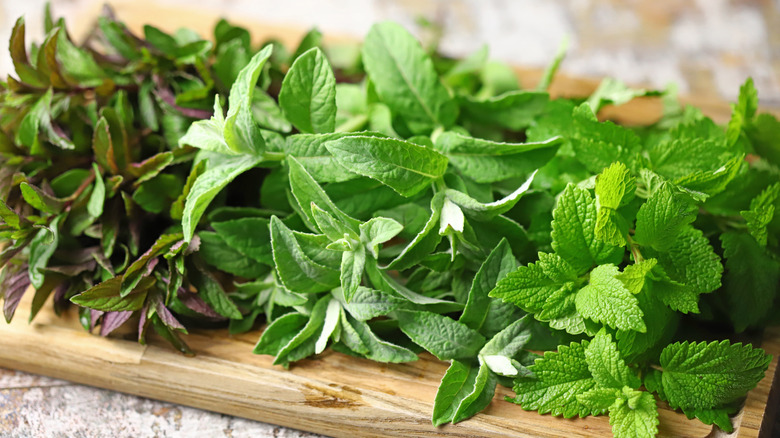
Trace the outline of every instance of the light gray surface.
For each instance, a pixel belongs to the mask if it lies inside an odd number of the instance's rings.
[[[275,438],[315,438],[320,436],[299,431],[148,399],[71,383],[64,381],[0,368],[0,436],[7,438],[45,437],[50,438],[132,437],[145,438],[184,437]]]

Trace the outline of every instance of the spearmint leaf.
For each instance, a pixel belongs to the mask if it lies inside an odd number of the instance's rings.
[[[289,121],[285,118],[281,110],[276,101],[266,91],[255,89],[255,93],[253,97],[252,111],[255,121],[263,128],[284,133],[288,133],[292,130],[292,126]]]
[[[298,130],[304,133],[332,133],[335,127],[336,109],[336,79],[324,53],[318,47],[313,47],[295,59],[290,69],[284,77],[279,95],[279,103],[287,118]]]
[[[453,360],[444,376],[437,392],[433,407],[432,422],[435,427],[451,422],[455,423],[463,420],[480,411],[486,407],[492,399],[495,391],[496,380],[484,364],[478,366],[474,364]]]
[[[515,380],[514,385],[515,399],[508,400],[520,405],[525,410],[535,410],[542,414],[548,414],[570,418],[578,415],[582,417],[604,413],[604,409],[596,409],[578,401],[577,394],[583,394],[597,386],[588,368],[584,352],[590,342],[583,341],[567,345],[561,345],[557,352],[545,352],[543,357],[536,359],[535,363],[528,368],[535,377],[521,377]]]
[[[376,336],[367,323],[355,319],[346,314],[344,319],[355,332],[362,344],[369,352],[362,354],[366,358],[377,362],[390,363],[398,363],[414,361],[418,360],[418,356],[410,350],[383,340]]]
[[[435,148],[447,157],[450,163],[464,175],[480,183],[492,183],[515,177],[526,177],[532,172],[544,166],[555,154],[561,141],[561,137],[555,137],[540,142],[518,143],[504,143],[470,137],[452,132],[446,132],[436,137]]]
[[[775,211],[780,205],[780,183],[776,183],[768,187],[752,200],[750,204],[750,210],[739,212],[746,220],[749,232],[762,247],[766,247],[768,240],[768,232],[767,228],[773,220],[775,216]]]
[[[526,192],[529,190],[537,171],[533,171],[527,180],[513,192],[501,199],[492,202],[482,203],[474,199],[465,193],[457,190],[447,189],[445,193],[447,200],[459,206],[470,216],[478,220],[487,221],[512,209]]]
[[[447,158],[436,151],[402,140],[364,136],[349,136],[326,142],[325,147],[336,158],[337,162],[350,171],[375,179],[390,187],[403,196],[409,197],[429,187],[432,181],[441,177],[447,169]]]
[[[446,197],[442,206],[440,219],[439,234],[443,236],[447,235],[451,236],[453,232],[458,233],[463,233],[465,225],[465,219],[462,209],[448,199]],[[455,254],[455,250],[453,246],[453,258]]]
[[[264,354],[276,356],[282,348],[292,340],[295,336],[305,325],[309,318],[305,315],[293,312],[284,315],[278,318],[268,325],[261,336],[253,350],[253,354]]]
[[[640,308],[637,299],[616,276],[620,273],[615,265],[608,264],[599,266],[591,271],[589,284],[577,292],[575,303],[578,311],[582,316],[621,330],[630,330],[645,332],[646,328],[643,318],[644,314]]]
[[[552,247],[556,253],[574,267],[578,273],[583,273],[589,270],[593,265],[620,261],[622,257],[623,248],[613,246],[597,239],[595,232],[597,213],[596,203],[588,191],[569,184],[559,198],[558,203],[553,212],[552,233]]]
[[[185,241],[189,242],[205,210],[218,193],[240,174],[254,167],[263,160],[261,156],[237,156],[225,160],[212,167],[208,167],[194,182],[186,199],[182,219],[182,225]]]
[[[458,102],[465,116],[475,121],[487,124],[497,125],[514,131],[518,131],[528,127],[543,112],[549,99],[548,93],[541,91],[511,90],[497,96],[484,99],[477,98],[467,95],[458,97]]]
[[[342,304],[347,312],[354,318],[360,321],[367,321],[379,316],[384,316],[405,304],[406,300],[389,295],[380,291],[359,286],[348,303],[342,299]],[[344,298],[343,295],[337,298]]]
[[[400,329],[414,342],[427,350],[441,360],[460,359],[469,359],[475,357],[486,341],[482,335],[465,325],[445,316],[429,312],[415,311],[399,311],[397,313]]]
[[[253,95],[258,78],[266,62],[271,56],[273,46],[269,44],[252,57],[248,65],[241,70],[236,80],[231,87],[228,102],[228,113],[224,121],[223,135],[228,148],[238,153],[261,155],[265,148],[265,141],[258,126],[254,120],[252,109]]]
[[[322,332],[329,303],[333,300],[331,296],[322,296],[316,303],[312,310],[308,320],[304,326],[289,342],[279,349],[274,361],[274,365],[284,364],[307,357],[315,353],[315,344],[318,338],[318,334]]]
[[[333,242],[341,241],[345,241],[349,250],[355,249],[356,244],[357,234],[347,226],[339,222],[329,213],[319,207],[313,203],[311,205],[311,214],[318,228]]]
[[[352,250],[342,252],[341,272],[340,281],[344,296],[346,301],[350,302],[362,281],[366,260],[365,249],[361,246]]]
[[[197,178],[206,171],[208,162],[207,160],[202,160],[193,166],[179,195],[175,201],[171,204],[170,213],[172,219],[180,221],[183,217],[183,213],[186,200]]]
[[[584,164],[590,172],[597,173],[614,162],[619,161],[632,168],[640,151],[641,139],[631,130],[608,121],[602,123],[598,121],[590,106],[585,103],[574,109],[573,116],[575,131],[570,140],[577,160]]]
[[[44,285],[45,276],[41,269],[46,268],[59,243],[59,232],[58,227],[62,216],[56,216],[47,229],[43,228],[38,231],[30,243],[30,250],[28,262],[28,270],[30,283],[38,290]]]
[[[780,280],[780,263],[770,257],[766,250],[760,247],[750,235],[743,233],[728,232],[720,236],[724,254],[726,271],[723,280],[723,288],[721,292],[725,295],[728,315],[737,332],[741,332],[750,327],[759,327],[772,310],[775,301],[777,297]]]
[[[113,277],[71,298],[70,301],[78,305],[92,309],[106,312],[115,311],[132,311],[141,309],[146,299],[147,294],[146,290],[153,284],[154,280],[148,277],[142,282],[138,284],[137,291],[124,296],[120,296],[121,277]]]
[[[441,240],[441,235],[435,230],[440,224],[440,218],[445,198],[443,193],[439,192],[431,199],[431,215],[421,231],[411,240],[397,257],[384,268],[390,270],[402,270],[410,268],[418,263],[434,250]]]
[[[691,312],[698,313],[699,294],[712,292],[721,286],[721,276],[723,269],[720,258],[714,251],[708,240],[700,230],[689,226],[683,229],[672,246],[665,252],[656,253],[649,250],[644,250],[647,256],[653,256],[659,261],[653,272],[659,272],[659,281],[653,282],[653,291],[661,300],[675,310],[685,313]]]
[[[498,374],[508,376],[516,376],[518,372],[511,363],[511,359],[517,355],[523,348],[532,336],[531,321],[529,317],[525,316],[508,325],[507,327],[490,339],[480,351],[479,355],[485,362],[492,371]],[[495,366],[503,361],[507,366],[502,366],[500,370]],[[500,362],[496,359],[504,359]]]
[[[227,245],[250,259],[269,266],[273,266],[273,261],[269,228],[270,221],[268,219],[256,217],[246,217],[238,219],[218,222],[212,222],[212,226],[219,236]]]
[[[362,50],[362,60],[367,73],[383,102],[388,105],[394,114],[404,120],[413,133],[426,134],[438,126],[448,127],[454,123],[457,113],[457,106],[446,89],[440,82],[431,59],[412,35],[396,23],[384,22],[373,25],[365,39]]]
[[[667,346],[661,354],[660,363],[663,369],[662,378],[664,391],[672,408],[697,409],[707,409],[724,405],[742,397],[762,379],[771,359],[762,349],[754,348],[750,345],[732,344],[726,340],[719,342],[702,343],[679,342]]]
[[[601,329],[591,341],[585,351],[586,360],[590,371],[599,386],[620,389],[626,386],[637,390],[641,385],[641,381],[626,364],[621,357],[616,345],[611,336],[605,329]]]
[[[618,398],[615,402],[609,409],[609,420],[612,427],[612,432],[615,437],[653,437],[657,435],[659,422],[658,417],[658,413],[655,399],[649,392],[623,389],[624,396]]]
[[[399,223],[392,219],[383,217],[375,217],[359,226],[361,239],[375,259],[378,257],[379,245],[392,239],[403,230],[403,226]]]
[[[475,330],[481,331],[487,317],[491,301],[488,295],[490,291],[494,289],[498,281],[502,279],[510,272],[516,269],[517,264],[507,240],[502,239],[498,245],[493,249],[480,267],[472,282],[468,295],[466,306],[458,321]]]
[[[219,96],[215,96],[214,108],[212,117],[207,120],[199,120],[191,124],[184,136],[180,138],[178,144],[181,146],[190,146],[223,154],[230,155],[239,155],[247,152],[242,149],[234,150],[227,143],[224,135],[225,121],[222,107]]]
[[[299,134],[288,136],[285,140],[284,152],[289,156],[294,156],[316,181],[326,183],[346,181],[360,177],[359,175],[348,171],[331,155],[324,145],[329,141],[344,137],[357,135],[364,136],[375,136],[380,137],[381,135],[369,132],[351,133],[343,133],[317,134]]]
[[[357,232],[359,222],[346,214],[337,207],[331,200],[325,192],[300,163],[293,157],[288,157],[289,177],[291,190],[300,207],[304,220],[310,228],[317,231],[316,222],[312,216],[312,204],[313,204],[332,215],[342,223],[348,226],[353,232]]]
[[[207,264],[213,266],[222,271],[246,278],[256,278],[268,272],[268,267],[251,258],[246,256],[228,244],[220,234],[211,232],[199,232],[200,244],[198,252]],[[268,245],[269,257],[270,259],[270,245]]]
[[[613,164],[597,176],[595,188],[597,210],[597,217],[595,229],[595,234],[598,239],[615,246],[623,246],[627,243],[625,236],[628,231],[628,226],[616,210],[632,201],[635,195],[636,184],[628,169],[620,162]]]
[[[275,216],[270,220],[271,241],[274,263],[280,279],[284,285],[293,292],[306,293],[314,293],[327,291],[340,285],[339,271],[330,267],[322,265],[314,260],[304,252],[295,235]]]
[[[322,329],[315,345],[315,354],[319,354],[323,352],[327,346],[327,342],[336,329],[341,319],[341,306],[337,300],[331,299],[328,303]]]
[[[680,235],[687,226],[695,220],[698,208],[687,194],[667,183],[663,183],[640,208],[637,214],[636,230],[633,239],[642,246],[649,246],[659,251],[666,251],[677,242]]]

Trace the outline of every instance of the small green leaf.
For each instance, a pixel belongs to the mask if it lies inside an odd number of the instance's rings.
[[[430,352],[441,360],[460,359],[474,358],[487,340],[477,332],[465,325],[445,316],[429,312],[411,311],[398,311],[399,328],[413,341]]]
[[[437,427],[448,422],[456,423],[465,419],[484,409],[491,401],[495,392],[496,378],[490,372],[487,366],[483,364],[478,366],[465,362],[453,360],[444,376],[437,392],[433,407],[432,424]]]
[[[362,60],[368,75],[382,100],[396,116],[403,118],[413,133],[423,134],[431,132],[437,126],[447,127],[454,123],[457,113],[457,107],[444,86],[440,82],[431,59],[412,35],[396,23],[382,22],[372,26],[365,39],[362,50]]]
[[[284,78],[279,95],[279,104],[290,122],[300,131],[304,133],[332,133],[335,127],[336,107],[336,79],[324,53],[315,46],[296,58]]]
[[[211,225],[223,241],[229,246],[245,256],[251,259],[269,266],[273,266],[273,260],[271,246],[271,241],[269,227],[270,221],[264,218],[248,217],[230,220],[226,221],[214,222]]]
[[[401,140],[363,136],[349,136],[327,142],[325,146],[341,165],[351,171],[377,180],[390,187],[403,196],[409,197],[429,187],[432,181],[443,176],[447,166],[447,158],[437,152],[415,144]]]
[[[466,306],[459,320],[462,323],[475,330],[481,330],[486,320],[491,301],[487,294],[496,287],[496,283],[516,268],[517,264],[507,240],[502,239],[499,243],[490,253],[479,269],[472,282],[468,295]]]
[[[241,153],[257,155],[262,155],[265,148],[265,142],[259,128],[254,120],[252,109],[253,95],[258,78],[266,62],[271,56],[273,46],[269,44],[252,57],[248,65],[243,68],[231,88],[228,100],[228,113],[224,120],[223,135],[228,148],[237,153]]]
[[[504,143],[470,137],[452,132],[446,132],[437,137],[435,143],[436,149],[449,158],[450,163],[464,175],[480,183],[492,183],[516,177],[526,177],[537,169],[543,166],[554,157],[562,138],[554,137],[545,141],[524,143]]]
[[[327,291],[341,284],[339,278],[340,273],[335,269],[325,266],[311,259],[303,250],[295,235],[275,216],[270,221],[271,240],[274,262],[280,279],[285,286],[293,292],[306,293],[313,293]]]
[[[366,261],[365,249],[361,246],[354,249],[342,252],[342,256],[340,282],[346,302],[350,302],[353,296],[361,284]]]
[[[99,168],[96,163],[93,163],[93,169],[95,176],[95,182],[94,187],[87,204],[87,209],[91,216],[96,217],[96,218],[102,216],[106,191],[104,182]]]
[[[537,172],[535,170],[522,185],[508,195],[501,199],[492,202],[484,203],[477,201],[468,195],[458,190],[448,189],[445,192],[448,201],[450,201],[463,209],[465,213],[476,220],[487,221],[512,209],[519,201],[523,195],[527,193]]]
[[[185,241],[189,242],[203,214],[210,203],[219,192],[240,174],[254,167],[262,161],[262,157],[237,156],[226,160],[214,166],[210,167],[195,180],[187,197],[182,215],[182,225]]]
[[[37,187],[26,182],[22,182],[20,185],[21,192],[24,199],[29,205],[38,210],[46,213],[55,214],[59,213],[65,207],[65,202],[46,193]]]
[[[123,296],[119,293],[122,281],[122,277],[113,277],[69,299],[75,304],[93,309],[107,312],[112,311],[132,311],[141,309],[145,301],[147,295],[146,291],[151,287],[154,282],[154,278],[148,277],[143,281],[137,284],[136,289],[137,290]]]

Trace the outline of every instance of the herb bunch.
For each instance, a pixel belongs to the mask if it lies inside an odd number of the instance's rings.
[[[249,330],[262,320],[268,324],[254,349],[284,366],[330,349],[381,362],[412,362],[423,349],[451,364],[435,397],[433,425],[465,420],[488,406],[499,383],[513,388],[521,408],[565,417],[609,414],[615,436],[655,436],[658,424],[657,400],[727,431],[745,395],[762,378],[771,358],[735,334],[760,330],[776,315],[779,278],[780,124],[771,114],[757,114],[757,93],[750,79],[742,87],[729,124],[722,128],[695,108],[679,106],[673,93],[633,89],[607,79],[589,99],[551,99],[546,91],[564,54],[560,52],[536,89],[522,89],[510,68],[488,60],[486,48],[462,60],[447,59],[425,49],[398,24],[374,24],[359,52],[320,48],[320,34],[312,30],[293,53],[272,42],[253,52],[248,31],[220,21],[211,44],[184,30],[170,36],[148,26],[142,40],[107,16],[84,48],[71,44],[61,24],[49,26],[48,42],[26,54],[21,21],[11,42],[18,77],[4,85],[2,109],[3,238],[10,244],[3,254],[6,315],[9,319],[28,283],[35,287],[34,313],[53,290],[59,308],[68,300],[81,306],[87,328],[100,324],[103,335],[137,315],[140,340],[148,324],[184,352],[183,326],[227,323],[232,333]],[[604,104],[620,105],[641,96],[664,99],[664,116],[651,126],[629,127],[596,118]]]

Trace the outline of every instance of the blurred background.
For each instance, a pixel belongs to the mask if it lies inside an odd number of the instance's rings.
[[[261,22],[302,31],[315,26],[325,34],[361,38],[373,22],[388,19],[398,21],[420,37],[426,33],[420,22],[423,18],[441,29],[441,50],[448,55],[464,56],[487,44],[492,58],[527,67],[544,67],[553,57],[560,42],[568,35],[571,47],[561,69],[567,75],[594,78],[613,76],[630,84],[661,88],[672,82],[677,84],[681,93],[704,98],[734,100],[740,84],[750,75],[755,79],[762,105],[780,107],[780,0],[403,0],[119,0],[108,2],[115,5],[119,19],[166,26],[184,24],[193,17],[206,17],[213,22],[220,16],[235,20],[257,32]],[[0,34],[9,35],[16,17],[26,16],[29,35],[41,37],[44,0],[0,0]],[[64,16],[75,36],[82,34],[99,12],[105,0],[52,0],[54,16]],[[10,57],[1,56],[0,75],[5,76],[11,67]]]

